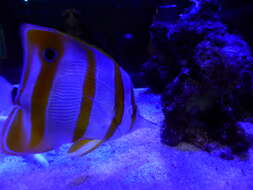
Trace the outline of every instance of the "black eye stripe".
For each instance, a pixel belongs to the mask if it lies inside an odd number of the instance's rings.
[[[51,48],[46,48],[43,52],[43,56],[47,62],[51,62],[55,61],[55,60],[57,56],[57,51],[55,49]]]

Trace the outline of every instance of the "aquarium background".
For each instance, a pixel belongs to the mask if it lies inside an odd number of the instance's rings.
[[[4,34],[3,27],[4,26],[0,25],[0,59],[4,59],[6,55],[6,51],[5,38]]]
[[[21,23],[29,23],[56,28],[60,30],[64,30],[64,22],[65,22],[63,14],[65,10],[75,8],[80,11],[80,18],[83,31],[81,38],[103,49],[121,63],[128,70],[137,71],[147,56],[146,48],[148,43],[148,29],[151,23],[155,9],[156,1],[152,0],[145,1],[143,0],[104,1],[100,0],[96,1],[92,0],[83,1],[79,0],[70,1],[66,0],[61,1],[59,0],[54,1],[40,0],[30,0],[26,2],[22,0],[10,0],[1,2],[1,19],[4,24],[4,28],[6,36],[7,45],[11,56],[8,56],[8,64],[4,64],[4,68],[20,68],[22,61],[22,54],[19,33],[19,27]],[[13,73],[11,76],[13,77],[12,81],[18,81],[18,73]]]
[[[210,190],[231,190],[236,189],[253,190],[253,133],[252,120],[238,122],[251,141],[251,147],[247,154],[242,154],[238,156],[234,156],[228,147],[217,147],[212,143],[210,148],[214,151],[203,151],[202,147],[195,146],[196,144],[183,142],[176,146],[169,146],[161,140],[161,130],[164,126],[164,108],[160,98],[167,93],[152,93],[150,89],[150,81],[154,82],[153,78],[148,79],[143,76],[143,65],[148,62],[151,58],[167,48],[162,45],[167,43],[166,38],[158,39],[158,49],[162,47],[159,52],[153,47],[157,44],[152,44],[151,28],[155,25],[160,33],[158,25],[169,27],[171,33],[173,29],[172,25],[177,24],[184,11],[190,9],[198,0],[108,0],[5,0],[0,2],[0,76],[4,77],[0,79],[0,127],[2,126],[12,103],[11,102],[14,87],[18,87],[22,68],[22,52],[19,28],[22,23],[28,23],[55,28],[64,32],[69,32],[68,28],[71,23],[66,16],[67,10],[74,11],[79,29],[76,33],[77,37],[90,43],[102,49],[114,58],[132,77],[135,87],[136,101],[140,109],[141,116],[151,122],[139,130],[115,140],[104,143],[97,149],[84,157],[66,157],[66,152],[70,145],[64,145],[58,149],[38,155],[14,156],[0,154],[0,190],[10,190],[14,189],[27,190],[44,190],[61,189],[65,190],[98,189],[104,190],[109,189],[126,189],[147,190],[151,189],[164,190],[176,189],[183,190],[199,190],[203,189]],[[219,5],[217,12],[220,16],[220,20],[231,34],[238,36],[238,40],[246,47],[253,48],[253,2],[249,0],[202,0],[206,1],[212,1]],[[194,40],[194,36],[182,36],[181,46]],[[165,70],[162,66],[157,75],[162,78]],[[155,82],[155,87],[159,87],[160,83]],[[249,98],[248,105],[253,104]],[[207,23],[202,26],[207,29]],[[170,50],[175,46],[169,46]],[[176,46],[180,44],[172,44]]]
[[[154,18],[162,22],[166,22],[175,23],[185,7],[189,7],[193,2],[186,0],[179,1],[175,0],[137,0],[123,0],[119,1],[109,0],[105,1],[99,0],[84,0],[86,1],[76,0],[71,1],[65,0],[62,1],[58,0],[53,1],[45,0],[9,0],[1,2],[0,13],[0,20],[3,25],[8,53],[6,59],[1,61],[3,69],[7,72],[15,72],[11,75],[11,80],[17,82],[19,79],[17,68],[21,69],[22,59],[22,51],[20,51],[21,45],[19,35],[19,26],[23,23],[30,23],[57,28],[64,31],[64,18],[63,14],[65,10],[75,8],[80,11],[80,19],[84,33],[81,38],[98,46],[117,59],[124,68],[134,74],[139,71],[142,64],[147,59],[148,55],[147,49],[149,40],[149,35],[148,30]],[[251,22],[253,5],[250,0],[237,1],[222,0],[220,1],[221,8],[220,12],[223,22],[228,25],[231,31],[237,33],[242,36],[249,44],[253,45],[252,34],[253,28]],[[135,80],[137,86],[141,86],[145,83]],[[156,14],[156,8],[159,8],[159,14]]]

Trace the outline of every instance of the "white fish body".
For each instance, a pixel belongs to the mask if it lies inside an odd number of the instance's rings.
[[[66,143],[74,142],[75,143],[68,152],[74,152],[82,148],[82,153],[87,153],[94,149],[104,141],[110,139],[118,137],[131,131],[135,128],[134,124],[138,116],[133,91],[133,86],[130,78],[126,72],[110,57],[101,51],[85,43],[79,41],[65,34],[49,28],[31,25],[24,25],[22,28],[22,34],[24,54],[24,61],[23,72],[20,87],[14,105],[1,133],[0,144],[3,151],[9,154],[16,154],[20,155],[24,154],[45,152]]]

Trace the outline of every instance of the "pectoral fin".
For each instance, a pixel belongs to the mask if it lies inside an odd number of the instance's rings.
[[[94,150],[105,141],[99,140],[80,140],[76,142],[69,148],[68,153],[71,155],[75,155],[82,156],[89,153]]]

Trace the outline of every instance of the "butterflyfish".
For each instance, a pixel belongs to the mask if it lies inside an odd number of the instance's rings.
[[[21,80],[13,106],[1,131],[0,144],[2,151],[8,154],[21,155],[46,152],[67,143],[73,143],[68,152],[73,153],[77,152],[81,155],[88,153],[96,148],[105,141],[111,139],[119,137],[136,129],[139,115],[134,95],[132,82],[129,76],[115,61],[115,60],[102,51],[97,48],[68,35],[51,28],[27,24],[21,26],[21,32],[23,48],[23,68]]]

